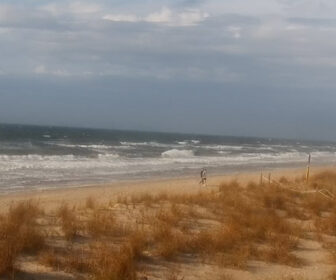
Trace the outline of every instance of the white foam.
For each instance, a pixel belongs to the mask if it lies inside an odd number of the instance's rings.
[[[65,182],[80,182],[122,178],[135,175],[140,177],[157,172],[181,172],[185,170],[195,170],[205,166],[217,168],[222,167],[259,166],[266,167],[272,164],[305,164],[307,160],[307,153],[302,151],[277,149],[269,153],[266,144],[263,148],[260,144],[256,149],[251,145],[240,145],[192,144],[192,140],[184,140],[189,143],[183,147],[177,143],[171,144],[152,142],[133,143],[127,142],[118,143],[114,146],[102,145],[84,145],[93,149],[99,149],[97,158],[93,156],[57,155],[41,155],[37,154],[23,155],[0,155],[0,186],[9,187],[21,186],[57,184],[61,185]],[[336,156],[335,151],[316,150],[311,150],[313,162],[336,162]],[[131,148],[130,152],[125,153],[117,147]],[[143,154],[143,150],[150,151]],[[154,150],[149,146],[155,146]],[[206,151],[207,147],[212,151]],[[160,145],[158,149],[156,145]]]
[[[161,148],[168,147],[178,147],[177,145],[161,143],[153,141],[145,142],[125,142],[121,141],[120,144],[124,146],[141,146],[158,147],[163,147]]]
[[[72,144],[68,144],[58,143],[55,145],[63,147],[76,148],[80,148],[97,149],[109,149],[114,146],[102,145],[93,144],[91,145],[83,145],[77,144],[79,145]]]
[[[98,158],[103,159],[112,159],[119,158],[119,155],[117,154],[100,154],[99,153]]]
[[[241,146],[225,145],[203,145],[205,146],[200,146],[206,149],[215,150],[232,150],[237,151],[245,149],[243,148],[245,147]]]
[[[0,155],[0,160],[3,161],[20,161],[24,160],[35,161],[53,161],[57,160],[61,161],[66,160],[74,160],[75,156],[73,155],[50,155],[46,156],[35,154],[29,154],[27,155]]]
[[[181,145],[196,144],[200,144],[200,140],[195,140],[191,139],[193,140],[186,140],[180,141],[176,141],[177,144]]]
[[[184,150],[173,149],[166,151],[161,154],[162,157],[167,158],[183,158],[194,157],[194,152],[191,150]]]

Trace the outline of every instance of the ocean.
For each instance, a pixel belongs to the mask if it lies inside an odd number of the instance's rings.
[[[198,178],[200,169],[204,167],[208,168],[208,175],[253,170],[266,170],[287,167],[305,167],[309,152],[312,156],[312,163],[317,165],[332,164],[336,163],[336,144],[329,142],[297,141],[274,139],[198,135],[94,129],[0,124],[0,193],[15,192],[30,189],[43,189],[118,181],[159,177],[194,176]]]

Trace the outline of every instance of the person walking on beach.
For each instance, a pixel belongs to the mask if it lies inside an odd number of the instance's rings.
[[[200,185],[206,186],[206,179],[207,181],[206,175],[207,171],[206,168],[203,168],[200,173],[201,178]]]

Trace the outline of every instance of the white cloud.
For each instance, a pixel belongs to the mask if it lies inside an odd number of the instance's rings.
[[[148,22],[159,23],[169,23],[173,21],[173,15],[171,10],[165,7],[160,10],[162,11],[152,13],[147,16],[144,20]]]
[[[305,28],[307,27],[301,24],[288,24],[285,28],[286,30],[291,31],[295,31],[307,29]]]
[[[130,14],[118,14],[112,15],[114,14],[111,14],[103,16],[103,19],[106,20],[118,22],[138,22],[139,20],[137,16]]]
[[[60,16],[66,14],[83,15],[87,15],[97,13],[101,11],[102,9],[100,5],[94,3],[80,2],[67,3],[63,3],[59,2],[61,3],[52,3],[44,5],[39,7],[40,10],[45,11],[53,15],[54,16]]]
[[[164,6],[160,11],[148,14],[149,15],[143,17],[132,14],[108,14],[103,16],[103,19],[112,21],[121,22],[145,22],[159,24],[163,24],[171,26],[191,26],[196,25],[206,19],[209,15],[209,14],[202,12],[198,10],[185,10],[181,12],[174,12],[170,9]]]
[[[96,13],[100,11],[101,11],[101,9],[100,5],[92,3],[74,2],[69,5],[70,10],[74,13],[79,14],[87,14]]]
[[[229,14],[236,14],[254,16],[258,15],[278,14],[283,13],[283,5],[277,0],[255,0],[251,1],[241,0],[208,0],[204,1],[200,4],[200,8],[209,12],[214,15]]]
[[[9,5],[1,4],[0,5],[0,19],[6,18],[8,14],[11,10]]]
[[[46,66],[41,64],[41,65],[36,66],[34,69],[34,73],[40,75],[46,75],[44,74],[59,76],[70,76],[70,75],[67,71],[59,69],[54,70],[50,70],[46,68]]]
[[[179,25],[184,26],[189,26],[194,25],[204,20],[209,17],[209,14],[207,13],[203,13],[197,10],[189,10],[191,11],[186,11],[179,14],[177,22],[179,22]]]
[[[237,39],[241,38],[241,32],[242,28],[238,26],[230,26],[229,25],[228,30],[232,35],[235,39]]]
[[[47,73],[46,68],[44,65],[39,65],[34,68],[34,72],[37,74],[43,74]]]
[[[10,33],[10,29],[8,28],[6,28],[0,27],[0,35],[5,34],[9,34]]]

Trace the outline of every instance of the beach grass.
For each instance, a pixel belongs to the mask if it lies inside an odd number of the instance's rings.
[[[251,182],[242,185],[235,180],[223,183],[213,188],[204,188],[194,193],[132,193],[110,197],[109,203],[101,203],[94,197],[88,197],[80,208],[63,203],[54,211],[47,211],[36,201],[23,201],[12,205],[0,216],[0,274],[12,278],[21,271],[22,263],[29,259],[53,271],[63,272],[78,279],[115,280],[156,279],[185,279],[207,267],[211,267],[213,274],[209,274],[207,279],[237,279],[244,279],[226,271],[248,273],[252,263],[265,264],[271,267],[281,266],[285,270],[298,269],[303,272],[312,265],[306,256],[304,250],[306,242],[317,242],[328,256],[331,267],[336,264],[336,205],[333,196],[336,192],[336,173],[329,171],[315,174],[307,184],[303,179],[291,179],[283,177],[281,180],[262,184]],[[328,189],[330,196],[321,195],[317,190]],[[336,274],[331,271],[323,271],[332,277]],[[255,279],[261,279],[259,274],[255,272]]]

